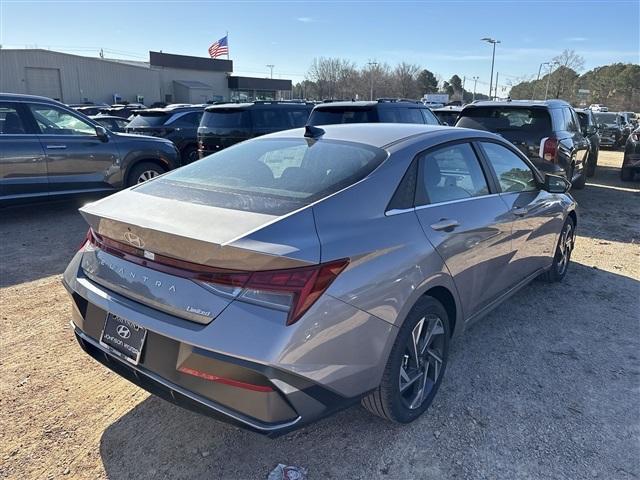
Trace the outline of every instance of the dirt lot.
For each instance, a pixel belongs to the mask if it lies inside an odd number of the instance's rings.
[[[429,413],[409,426],[394,426],[355,407],[280,439],[270,440],[186,411],[154,398],[106,370],[81,352],[68,325],[70,304],[60,281],[61,273],[87,230],[73,203],[0,210],[0,313],[0,478],[154,478],[263,479],[278,462],[307,467],[311,478],[467,478],[640,479],[640,195],[638,184],[618,182],[622,153],[604,151],[598,173],[576,197],[580,204],[579,239],[566,281],[558,286],[535,281],[454,343],[446,379]]]

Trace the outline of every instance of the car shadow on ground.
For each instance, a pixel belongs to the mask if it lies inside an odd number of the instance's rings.
[[[92,196],[82,198],[46,203],[35,203],[4,208],[0,209],[0,288],[19,284],[62,273],[81,243],[88,226],[77,210],[81,206],[100,197]]]
[[[108,478],[264,478],[278,462],[309,468],[310,478],[486,478],[478,465],[483,465],[496,478],[628,478],[640,473],[640,467],[629,442],[638,435],[637,418],[629,406],[633,404],[640,373],[640,326],[634,304],[640,292],[640,281],[573,262],[562,286],[535,281],[455,340],[444,383],[429,412],[410,425],[397,425],[381,420],[356,406],[300,430],[272,440],[184,410],[151,396],[109,426],[101,436],[100,453]],[[615,453],[604,458],[598,453],[604,449]],[[587,297],[595,295],[601,302],[586,302]],[[475,465],[473,472],[465,470],[466,465]]]

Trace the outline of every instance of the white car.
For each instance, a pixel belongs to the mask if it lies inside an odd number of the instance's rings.
[[[599,104],[593,104],[589,106],[589,109],[595,112],[608,112],[608,108]]]

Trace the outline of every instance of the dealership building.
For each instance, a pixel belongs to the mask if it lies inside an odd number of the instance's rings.
[[[177,103],[204,103],[212,101],[259,100],[275,100],[291,98],[292,80],[233,76],[233,60],[213,59],[149,51],[149,62],[87,57],[40,49],[0,49],[0,92],[20,93],[46,96],[68,104],[89,102],[100,103],[138,102],[150,105],[156,102]]]

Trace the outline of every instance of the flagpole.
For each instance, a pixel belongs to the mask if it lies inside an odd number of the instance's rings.
[[[228,31],[226,31],[227,45],[227,60],[229,60],[229,47],[230,49],[229,45],[228,36]]]

